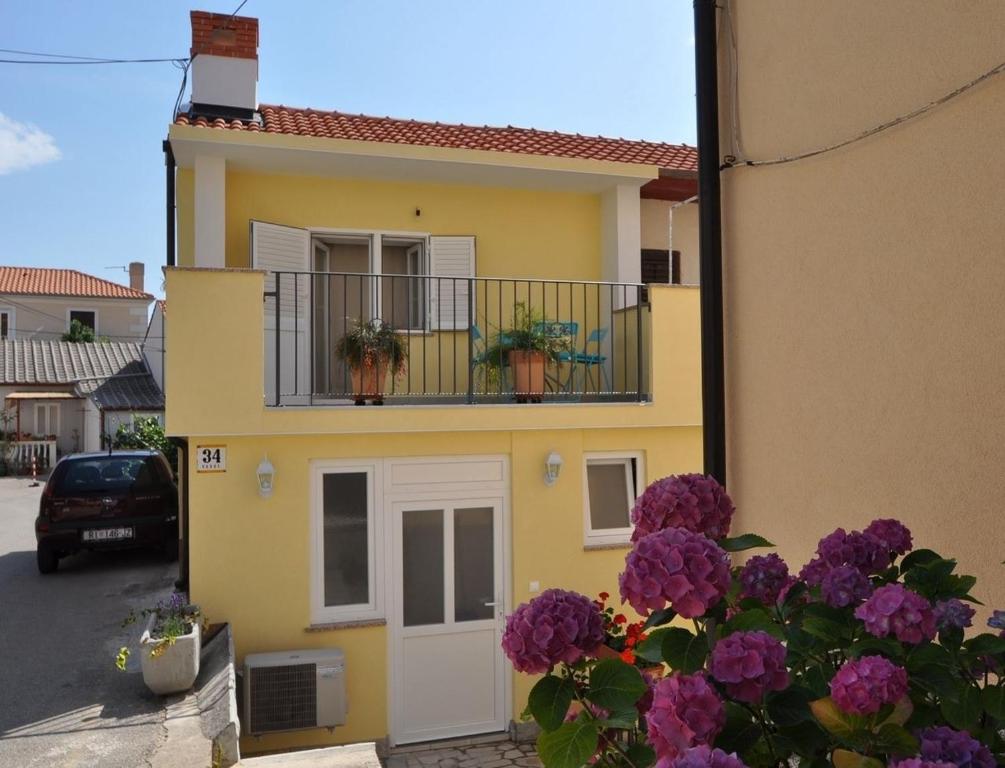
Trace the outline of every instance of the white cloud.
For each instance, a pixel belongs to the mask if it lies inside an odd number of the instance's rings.
[[[62,156],[53,137],[36,126],[14,120],[0,112],[0,176],[10,173],[57,160]]]

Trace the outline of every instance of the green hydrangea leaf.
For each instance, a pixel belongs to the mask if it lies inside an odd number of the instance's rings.
[[[809,689],[796,686],[791,686],[785,690],[772,694],[767,698],[766,705],[767,711],[773,722],[779,726],[793,726],[813,719],[809,704],[817,697]]]
[[[1000,720],[1005,721],[1005,688],[988,686],[982,690],[981,697],[983,708],[994,718]]]
[[[919,748],[918,740],[902,726],[894,723],[889,723],[880,727],[875,740],[876,746],[881,750],[888,753],[900,755],[912,755],[917,753]]]
[[[659,663],[663,661],[662,648],[663,641],[670,629],[668,628],[662,628],[648,632],[645,640],[638,644],[635,650],[636,656],[648,661],[655,663]]]
[[[606,659],[599,662],[592,668],[586,697],[595,704],[609,710],[624,710],[634,705],[648,688],[637,668],[619,659]]]
[[[695,672],[703,667],[708,653],[708,646],[707,639],[704,633],[696,635],[683,628],[671,628],[667,633],[662,642],[662,652],[663,660],[675,671],[680,671],[687,674]]]
[[[571,678],[565,678],[550,674],[541,678],[533,687],[528,698],[528,710],[540,727],[545,731],[553,731],[557,729],[563,724],[574,697],[574,684]]]
[[[941,703],[941,712],[950,725],[960,730],[969,730],[975,727],[983,708],[981,690],[968,685],[959,690],[958,695],[954,698],[945,698]]]
[[[832,755],[833,764],[835,768],[884,768],[884,763],[880,760],[847,750],[841,749],[835,749]]]
[[[720,539],[716,542],[721,548],[727,552],[736,552],[748,550],[754,548],[770,548],[775,546],[775,545],[759,535],[753,534],[744,534],[736,537]]]
[[[809,704],[811,710],[818,723],[828,732],[842,739],[852,740],[864,730],[866,725],[865,718],[845,713],[838,708],[830,697],[825,697],[814,701]]]
[[[546,768],[582,768],[597,751],[599,736],[598,727],[593,720],[578,720],[567,723],[552,731],[544,731],[538,736],[537,743],[538,756]]]
[[[724,637],[734,632],[741,631],[763,631],[781,640],[785,640],[785,634],[783,628],[773,620],[769,614],[761,607],[743,611],[734,616],[722,626],[720,636]]]
[[[648,616],[642,628],[647,630],[654,627],[659,627],[669,623],[677,616],[676,612],[669,608],[666,608],[661,610],[655,611]]]

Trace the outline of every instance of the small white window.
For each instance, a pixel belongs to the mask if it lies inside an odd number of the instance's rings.
[[[641,452],[586,453],[584,471],[584,520],[585,544],[590,545],[624,544],[629,541],[633,530],[630,520],[630,511],[644,481],[644,470]]]
[[[97,333],[97,313],[95,310],[73,309],[69,309],[67,319],[67,330],[69,331],[73,321],[76,320],[80,322],[82,326],[89,328],[95,333]]]
[[[378,467],[376,462],[315,462],[312,467],[312,623],[318,624],[377,619],[383,618],[383,604],[382,563],[376,562],[382,553],[383,528],[379,512],[378,487]]]
[[[15,337],[14,314],[14,309],[0,309],[0,339],[11,339]]]

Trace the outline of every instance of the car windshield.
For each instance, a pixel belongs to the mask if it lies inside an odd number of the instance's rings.
[[[149,459],[141,457],[118,457],[111,456],[72,461],[57,486],[57,492],[63,495],[74,495],[78,493],[141,490],[156,485],[156,471]]]

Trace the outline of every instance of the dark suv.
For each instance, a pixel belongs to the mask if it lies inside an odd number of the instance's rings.
[[[170,466],[161,452],[146,450],[130,450],[109,452],[73,454],[62,458],[53,470],[42,493],[39,514],[35,524],[38,569],[43,575],[57,570],[59,558],[84,549],[105,549],[153,546],[162,547],[169,557],[178,557],[178,494]]]

